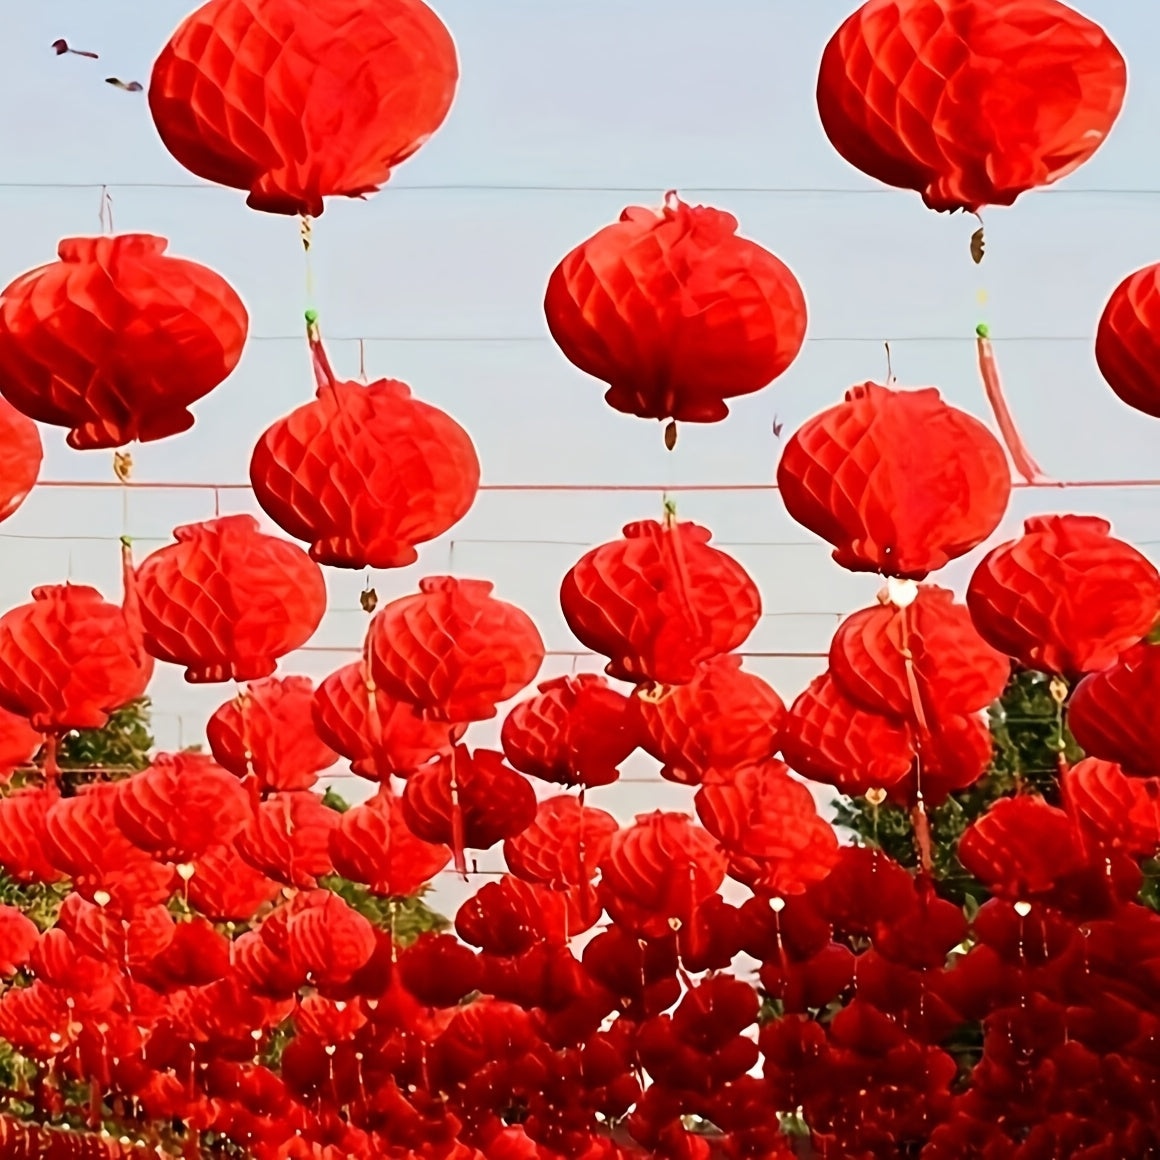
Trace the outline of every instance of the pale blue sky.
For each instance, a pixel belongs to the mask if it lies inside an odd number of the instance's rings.
[[[966,257],[973,220],[930,214],[915,195],[877,188],[834,154],[819,128],[813,96],[817,57],[854,0],[445,0],[437,6],[459,44],[463,82],[447,125],[371,202],[331,202],[315,230],[315,294],[326,334],[404,340],[366,342],[369,373],[407,379],[419,395],[450,410],[475,436],[488,483],[766,483],[777,459],[771,424],[776,414],[789,430],[856,382],[885,374],[882,340],[893,340],[895,370],[904,384],[936,384],[952,402],[984,415],[971,342],[982,285],[1011,403],[1034,454],[1053,478],[1160,477],[1160,425],[1121,406],[1097,376],[1090,340],[1106,295],[1127,272],[1160,258],[1160,73],[1150,57],[1160,43],[1160,7],[1150,0],[1085,0],[1083,11],[1103,23],[1129,59],[1130,95],[1114,135],[1093,161],[1053,191],[986,214],[990,252],[981,272]],[[196,428],[177,439],[134,449],[138,480],[244,481],[252,442],[271,420],[310,396],[309,366],[299,336],[306,289],[296,221],[249,212],[238,193],[210,188],[148,188],[132,183],[193,183],[157,142],[144,99],[103,84],[108,74],[146,82],[153,57],[189,5],[183,0],[43,0],[6,11],[0,68],[9,97],[0,131],[0,279],[52,258],[59,236],[97,232],[99,183],[110,183],[116,229],[165,233],[174,252],[211,264],[231,280],[250,307],[253,340],[235,377],[196,407]],[[745,232],[787,260],[802,282],[811,307],[810,339],[796,366],[769,390],[736,403],[729,421],[709,428],[684,427],[676,454],[664,452],[659,427],[609,411],[600,386],[571,368],[548,341],[541,314],[542,287],[559,257],[631,203],[656,204],[668,187],[735,212]],[[419,568],[376,580],[383,596],[410,590],[418,575],[448,570],[495,579],[499,593],[529,608],[554,649],[574,648],[555,606],[559,578],[586,545],[614,537],[627,519],[659,515],[660,495],[487,495],[447,542],[426,548]],[[755,573],[769,614],[750,643],[760,652],[824,649],[836,617],[873,599],[875,579],[845,575],[786,517],[773,493],[682,495],[680,514],[708,524]],[[164,537],[173,524],[213,514],[212,494],[134,492],[125,508],[120,493],[43,491],[0,529],[0,605],[19,603],[33,584],[71,578],[116,590],[116,536]],[[1008,528],[1028,511],[1067,510],[1107,512],[1123,535],[1160,544],[1160,491],[1017,494]],[[203,719],[230,690],[191,689],[170,669],[156,678],[159,736],[166,745],[199,740]],[[331,574],[332,611],[314,644],[335,649],[359,643],[361,575]],[[59,432],[47,431],[46,479],[111,479],[110,455],[67,451]],[[687,790],[635,784],[608,791],[600,803],[622,814],[657,804],[687,805]],[[755,661],[789,701],[822,662]],[[313,651],[283,667],[320,676],[349,657]],[[100,62],[52,55],[55,38],[102,53]],[[356,374],[356,343],[331,342],[337,369]],[[224,494],[222,511],[250,505],[246,495]]]

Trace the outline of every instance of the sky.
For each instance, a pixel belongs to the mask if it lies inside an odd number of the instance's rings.
[[[268,424],[313,393],[301,326],[305,306],[316,305],[337,371],[355,378],[361,337],[369,375],[402,379],[469,429],[481,456],[485,485],[639,485],[637,492],[486,492],[451,535],[423,549],[418,567],[372,578],[382,600],[414,590],[419,575],[449,573],[493,579],[498,594],[531,612],[552,651],[577,650],[557,608],[559,579],[586,548],[616,537],[628,520],[660,517],[665,486],[769,484],[776,465],[775,419],[788,433],[855,383],[886,376],[885,340],[902,385],[937,385],[952,404],[987,417],[974,360],[974,325],[990,323],[1010,402],[1031,451],[1055,481],[1158,478],[1160,425],[1120,404],[1100,378],[1091,352],[1095,325],[1109,293],[1128,272],[1160,259],[1160,74],[1140,52],[1160,43],[1160,7],[1151,0],[1085,0],[1081,10],[1104,26],[1129,60],[1129,99],[1111,138],[1089,163],[1053,189],[985,213],[989,253],[980,269],[967,256],[974,219],[929,213],[916,195],[874,185],[835,154],[820,129],[813,97],[817,64],[827,38],[855,6],[852,0],[449,0],[435,6],[458,42],[463,80],[446,126],[370,201],[331,201],[314,229],[312,304],[295,220],[250,212],[242,194],[199,184],[165,153],[143,97],[102,83],[107,75],[147,83],[152,60],[190,6],[187,0],[47,0],[6,11],[0,70],[9,97],[0,127],[0,284],[54,257],[58,238],[99,232],[100,186],[108,185],[116,230],[163,233],[172,252],[211,265],[235,285],[251,313],[251,341],[235,375],[195,407],[196,427],[177,438],[135,448],[132,489],[40,488],[0,530],[0,608],[22,603],[33,585],[69,580],[118,594],[118,536],[132,535],[139,556],[167,541],[174,525],[256,507],[245,489],[149,491],[148,482],[244,483],[252,445]],[[660,425],[611,412],[600,384],[571,367],[550,343],[541,313],[544,285],[560,257],[632,204],[658,205],[666,190],[734,212],[744,234],[772,250],[795,270],[810,304],[809,340],[794,367],[766,391],[734,402],[726,423],[682,428],[676,452],[665,452]],[[679,516],[705,524],[761,585],[766,612],[746,651],[823,654],[840,615],[872,602],[879,582],[838,569],[825,546],[790,521],[772,489],[679,491]],[[1153,557],[1160,555],[1160,488],[1017,491],[998,543],[1034,511],[1099,512]],[[281,671],[321,676],[354,658],[365,628],[361,573],[329,571],[330,612],[308,650],[285,659]],[[207,715],[234,690],[187,686],[176,669],[161,665],[152,689],[160,747],[198,744]],[[690,808],[689,791],[662,783],[641,755],[595,802],[624,818],[648,808]],[[111,452],[71,452],[60,431],[45,429],[44,481],[113,481]],[[790,701],[825,664],[810,656],[748,660]],[[542,675],[597,669],[595,658],[549,657]],[[960,592],[980,551],[938,577]],[[370,790],[336,766],[333,782],[351,800]],[[56,57],[49,46],[60,37],[102,58]],[[495,723],[473,729],[476,744],[495,744]]]

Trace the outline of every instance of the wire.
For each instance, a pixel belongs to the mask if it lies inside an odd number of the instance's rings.
[[[382,193],[441,192],[612,193],[654,195],[671,188],[691,194],[758,194],[782,196],[810,195],[861,196],[906,195],[912,191],[886,186],[875,187],[674,185],[671,181],[653,185],[575,184],[499,182],[452,183],[387,184]],[[12,181],[0,183],[0,189],[116,189],[217,191],[239,194],[243,191],[212,183],[195,181],[101,181],[97,182]],[[1160,188],[1069,187],[1032,190],[1033,194],[1051,196],[1160,196]]]
[[[538,334],[509,334],[373,335],[326,335],[328,344],[374,342],[404,344],[529,344],[551,343],[552,339],[548,333]],[[977,343],[975,334],[941,335],[915,335],[892,338],[880,336],[807,336],[806,345],[871,344],[879,347],[885,341],[895,344],[944,343]],[[996,335],[996,343],[1055,343],[1094,342],[1094,335],[1020,335],[1004,336]],[[249,341],[271,343],[302,343],[306,340],[302,334],[273,335],[249,335]]]

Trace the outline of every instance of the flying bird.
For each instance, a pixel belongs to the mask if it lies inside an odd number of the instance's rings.
[[[99,55],[94,52],[79,50],[70,47],[65,39],[61,38],[53,42],[52,47],[57,55],[71,54],[95,60],[99,59]]]
[[[128,92],[139,92],[143,91],[143,85],[136,81],[125,82],[115,77],[107,77],[106,83]]]

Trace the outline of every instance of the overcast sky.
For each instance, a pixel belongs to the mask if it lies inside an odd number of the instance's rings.
[[[1052,478],[1064,480],[1160,477],[1160,424],[1123,407],[1098,377],[1090,341],[1105,299],[1124,274],[1160,258],[1160,73],[1144,55],[1160,43],[1160,7],[1151,0],[1088,0],[1080,7],[1105,26],[1129,60],[1129,98],[1115,131],[1095,159],[1054,190],[987,213],[988,257],[979,271],[967,257],[973,219],[931,214],[914,194],[877,188],[834,153],[820,130],[813,97],[817,62],[826,40],[853,7],[852,0],[444,0],[437,7],[459,44],[463,82],[446,127],[370,202],[331,202],[315,227],[314,294],[337,370],[355,378],[361,335],[370,375],[400,378],[467,426],[480,450],[486,484],[766,484],[773,478],[775,416],[788,432],[855,383],[885,376],[884,339],[903,385],[936,384],[954,404],[985,416],[971,338],[981,317],[991,323],[1010,401],[1032,451]],[[252,213],[241,194],[200,185],[167,156],[154,133],[144,97],[103,84],[106,75],[147,83],[152,59],[190,5],[183,0],[45,0],[6,11],[0,66],[9,98],[0,128],[0,283],[53,257],[59,237],[98,232],[99,185],[109,183],[116,230],[163,233],[173,252],[215,267],[240,291],[251,313],[251,343],[236,375],[196,407],[197,426],[176,439],[133,449],[137,481],[244,482],[252,443],[272,420],[310,397],[312,386],[301,331],[307,291],[296,220]],[[682,430],[676,453],[665,453],[659,425],[613,413],[602,401],[604,387],[569,366],[548,339],[541,312],[543,286],[559,257],[631,204],[657,204],[667,188],[736,213],[744,233],[776,252],[800,277],[810,305],[810,339],[794,367],[769,390],[736,402],[728,422]],[[382,598],[412,590],[418,575],[446,572],[494,579],[498,593],[531,611],[553,650],[574,649],[555,601],[561,576],[587,546],[615,537],[624,521],[661,515],[657,493],[485,493],[449,540],[425,548],[418,568],[374,579]],[[146,552],[176,524],[253,506],[246,492],[148,492],[41,489],[0,530],[0,607],[23,602],[33,584],[73,579],[117,593],[117,536],[128,531]],[[872,601],[877,581],[843,573],[765,490],[680,494],[679,514],[708,525],[758,579],[768,614],[747,647],[760,652],[824,651],[838,615]],[[1033,511],[1101,512],[1154,556],[1160,544],[1160,489],[1016,493],[1007,532]],[[331,610],[310,651],[287,659],[282,669],[320,676],[353,658],[367,619],[357,608],[362,575],[330,573]],[[199,742],[205,717],[232,689],[190,687],[163,665],[153,687],[162,746]],[[656,767],[642,758],[627,772],[633,781],[593,796],[622,817],[644,808],[689,806],[688,790],[647,781]],[[111,453],[68,451],[61,432],[45,429],[47,480],[112,480]],[[821,660],[753,660],[789,701],[822,666]],[[98,62],[51,53],[56,38],[102,54]],[[575,661],[553,657],[544,674],[573,670]],[[947,571],[960,592],[969,566]],[[345,795],[361,796],[349,778],[338,779]]]

